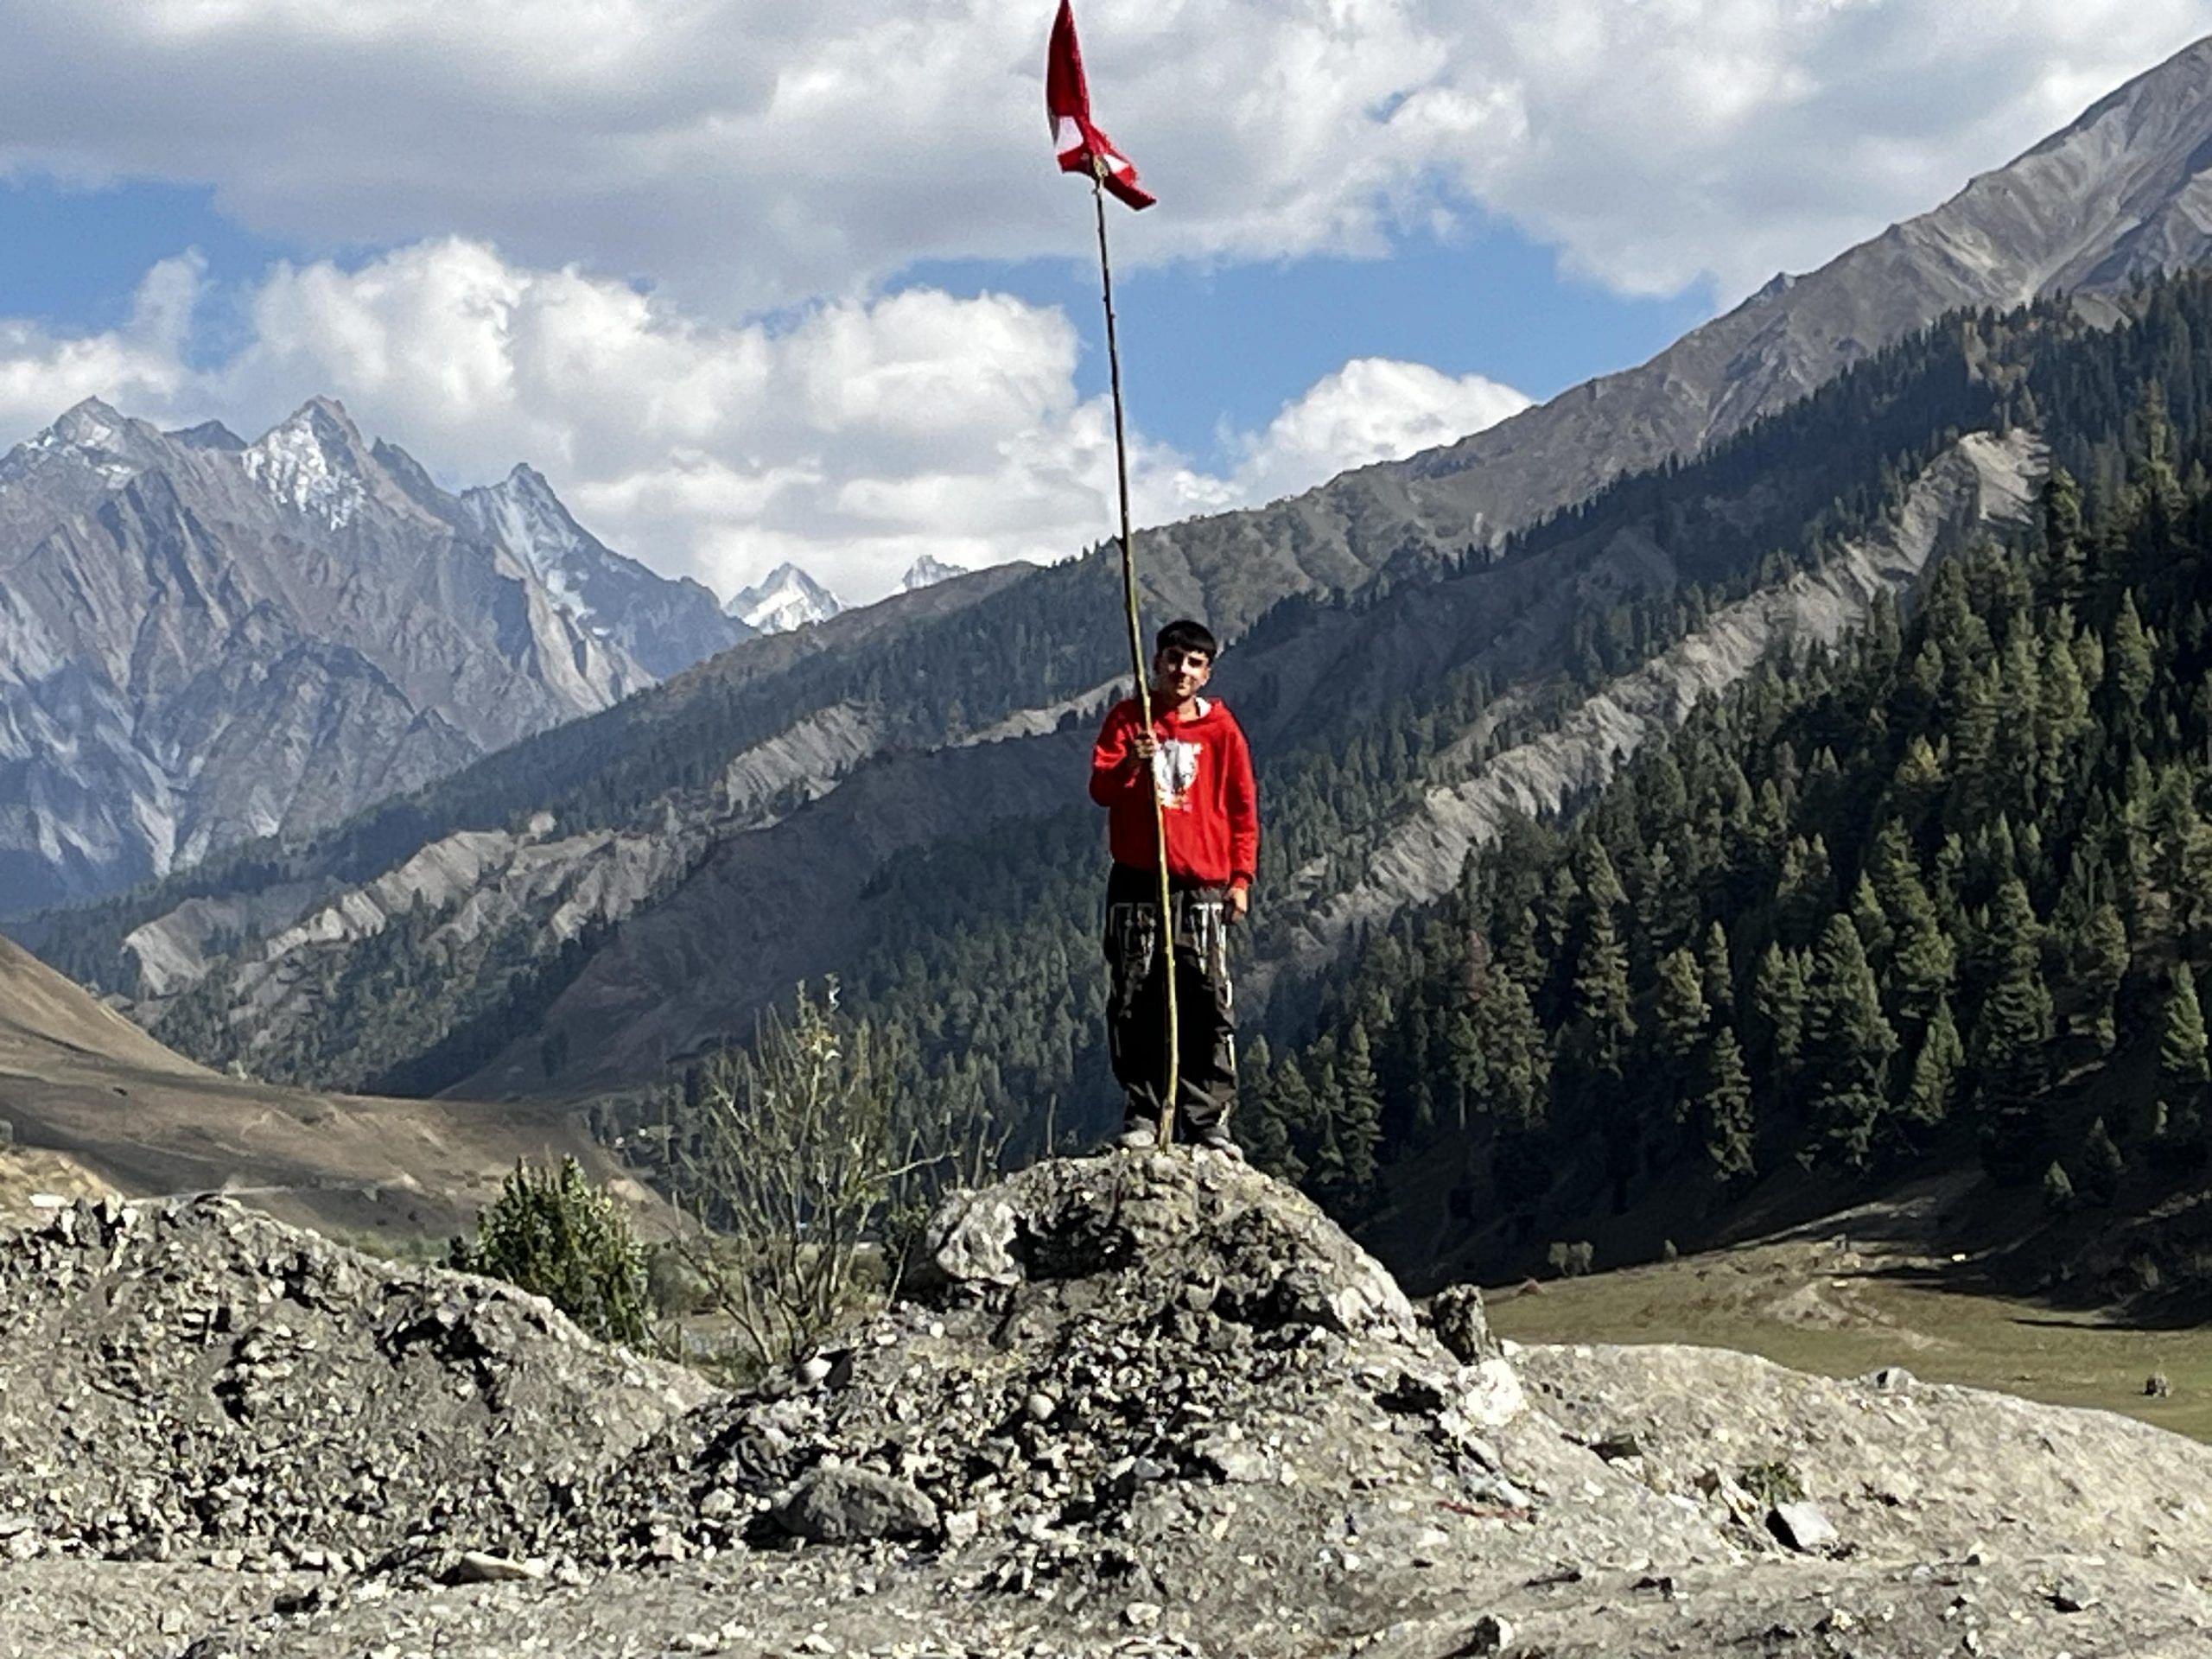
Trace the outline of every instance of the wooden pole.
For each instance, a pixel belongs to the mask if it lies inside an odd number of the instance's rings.
[[[1104,205],[1104,159],[1093,157],[1093,180],[1116,442],[1122,563],[1126,616],[1139,710],[1147,734],[1154,734],[1147,661],[1143,651],[1135,568],[1123,400]],[[1167,1070],[1160,1122],[1160,1146],[1172,1145],[1179,1078],[1179,1031],[1173,905],[1162,795],[1157,767],[1149,770],[1157,849],[1160,906],[1159,940],[1166,996]]]

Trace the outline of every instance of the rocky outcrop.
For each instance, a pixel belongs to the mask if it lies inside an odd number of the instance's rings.
[[[451,1274],[385,1268],[214,1204],[159,1210],[83,1205],[0,1244],[1,1383],[0,1645],[54,1649],[98,1609],[104,1643],[125,1652],[315,1656],[378,1651],[399,1632],[419,1651],[944,1655],[1393,1656],[1691,1654],[2195,1653],[2212,1630],[2212,1600],[2186,1570],[2212,1541],[2206,1450],[2137,1424],[1882,1375],[1853,1382],[1803,1377],[1741,1356],[1681,1348],[1535,1350],[1462,1362],[1376,1266],[1296,1192],[1213,1155],[1152,1152],[1046,1164],[947,1204],[918,1239],[906,1298],[798,1366],[730,1395],[591,1343],[536,1300]],[[1432,1305],[1464,1327],[1466,1296]]]

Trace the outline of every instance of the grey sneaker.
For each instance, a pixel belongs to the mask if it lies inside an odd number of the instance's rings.
[[[1116,1145],[1122,1149],[1130,1151],[1142,1151],[1153,1149],[1158,1146],[1159,1135],[1157,1127],[1138,1123],[1127,1128],[1117,1136]]]
[[[1217,1125],[1199,1136],[1197,1142],[1198,1146],[1235,1161],[1243,1162],[1244,1155],[1243,1150],[1229,1134],[1225,1128]]]

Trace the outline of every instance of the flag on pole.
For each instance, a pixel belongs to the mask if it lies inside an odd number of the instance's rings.
[[[1135,168],[1091,120],[1088,90],[1070,0],[1063,0],[1051,35],[1047,64],[1046,99],[1048,119],[1062,171],[1098,176],[1105,188],[1134,210],[1150,207],[1157,200],[1141,187]]]

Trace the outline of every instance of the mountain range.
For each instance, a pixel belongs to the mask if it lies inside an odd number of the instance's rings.
[[[366,441],[339,404],[318,398],[251,443],[214,423],[168,434],[89,399],[0,460],[0,914],[101,893],[190,865],[213,849],[262,836],[302,836],[533,733],[597,709],[751,633],[696,583],[667,580],[613,552],[579,527],[537,474],[521,467],[499,485],[451,495],[396,446]]]
[[[1445,892],[1508,812],[1570,810],[1698,703],[1913,595],[1925,568],[2020,515],[2047,455],[2018,374],[1998,375],[1984,338],[1942,317],[2041,302],[2032,322],[2053,347],[2125,321],[2157,272],[2202,261],[2212,236],[2212,41],[2133,81],[2017,161],[1807,276],[1778,280],[1642,366],[1588,383],[1456,445],[1350,473],[1301,497],[1145,533],[1138,550],[1150,612],[1204,614],[1233,642],[1218,683],[1252,733],[1275,822],[1247,970],[1255,1028],[1297,1020],[1342,950]],[[1014,566],[950,579],[722,654],[597,715],[545,731],[327,831],[219,855],[156,888],[24,929],[52,961],[112,988],[188,1049],[324,1084],[586,1096],[665,1081],[804,976],[841,973],[856,1000],[911,1017],[933,1062],[1016,1097],[1095,1066],[1096,975],[1085,921],[1098,835],[1075,785],[1090,725],[1119,684],[1113,568],[1103,552],[1041,570]],[[311,518],[370,510],[311,467],[291,468],[279,508]],[[804,597],[814,584],[788,569],[762,586]],[[592,639],[612,674],[618,641]]]
[[[788,562],[778,565],[760,582],[741,589],[724,605],[725,613],[760,633],[781,633],[827,620],[849,608],[845,602],[799,567]],[[893,590],[894,594],[909,594],[968,573],[962,568],[925,554],[910,564]]]

